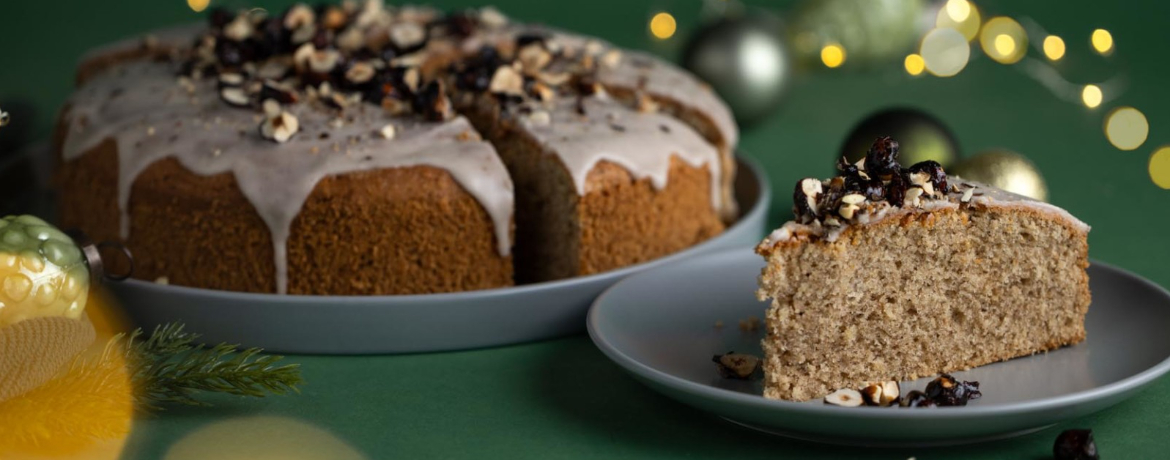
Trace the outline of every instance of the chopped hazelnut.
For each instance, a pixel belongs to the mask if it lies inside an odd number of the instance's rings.
[[[920,202],[920,197],[924,192],[922,188],[918,187],[911,187],[906,189],[904,197],[904,205],[919,206]]]
[[[975,188],[966,188],[963,192],[960,198],[960,203],[969,203],[974,195]]]
[[[225,26],[223,30],[224,36],[234,41],[241,42],[247,39],[253,32],[253,25],[246,15],[239,15]]]
[[[313,72],[325,74],[332,71],[342,56],[335,50],[327,49],[325,50],[317,50],[310,55],[308,61],[309,67]]]
[[[712,357],[712,361],[716,363],[718,372],[723,378],[744,380],[748,379],[757,372],[760,367],[761,359],[753,355],[730,352],[722,355],[716,355]]]
[[[309,67],[309,62],[316,50],[316,49],[312,44],[306,43],[296,49],[296,50],[293,54],[293,62],[298,71],[303,71]]]
[[[277,116],[281,113],[282,109],[280,105],[276,100],[272,99],[265,99],[262,104],[262,108],[264,113],[267,118],[272,118]]]
[[[243,88],[235,87],[226,87],[220,90],[220,98],[230,105],[237,107],[248,107],[251,103],[250,99]]]
[[[242,74],[231,72],[226,72],[220,74],[218,79],[220,84],[224,86],[242,86],[245,80]]]
[[[495,72],[489,85],[489,91],[493,93],[497,93],[517,95],[522,95],[523,91],[523,79],[519,73],[510,66],[501,66]]]
[[[622,54],[620,50],[613,49],[603,54],[600,59],[600,63],[603,67],[611,69],[618,67],[620,65],[622,58]]]
[[[393,139],[396,134],[396,127],[392,124],[387,124],[378,130],[378,135],[384,139]]]
[[[838,209],[838,214],[842,217],[846,219],[853,219],[855,212],[859,210],[859,206],[852,204],[842,204]]]
[[[842,197],[841,200],[844,203],[852,205],[858,205],[864,202],[867,199],[864,195],[852,193],[853,194],[848,194]]]
[[[354,27],[350,27],[338,35],[336,41],[337,47],[343,50],[352,52],[361,49],[365,44],[365,38],[363,32],[358,28]]]
[[[391,26],[389,30],[389,38],[396,48],[403,50],[415,48],[422,44],[426,38],[426,32],[421,25],[411,22],[401,22]]]
[[[853,389],[840,389],[825,396],[823,401],[827,404],[845,407],[857,407],[862,405],[863,401],[861,393]]]
[[[310,23],[293,30],[292,34],[290,36],[291,43],[296,44],[312,44],[312,41],[317,34],[316,24]],[[315,44],[314,48],[318,48]]]
[[[491,29],[497,29],[507,25],[508,19],[502,13],[493,7],[489,6],[479,9],[479,22],[484,26]]]
[[[420,72],[417,67],[411,67],[406,70],[403,74],[403,83],[412,91],[417,91],[419,86],[420,78],[421,80]]]
[[[535,73],[547,66],[551,59],[551,54],[546,51],[542,45],[538,43],[534,43],[525,46],[519,50],[517,57],[526,73]]]
[[[559,86],[568,82],[572,75],[568,73],[553,73],[541,72],[536,74],[536,78],[542,82],[552,86]]]
[[[348,15],[340,8],[334,6],[326,7],[322,20],[322,24],[326,29],[336,30],[341,28],[348,22]]]
[[[358,84],[369,82],[374,77],[376,72],[372,65],[366,62],[357,62],[347,70],[345,75],[346,79],[353,83]]]
[[[637,110],[642,113],[653,113],[659,111],[659,104],[652,99],[648,96],[644,94],[639,94],[637,98]]]
[[[277,115],[266,119],[260,126],[260,132],[263,138],[280,143],[287,142],[299,129],[299,123],[296,117],[288,112],[282,111]]]
[[[315,23],[316,16],[312,8],[304,4],[296,4],[289,9],[285,15],[283,23],[286,29],[291,30],[298,29],[306,25]]]
[[[528,115],[527,118],[528,122],[535,126],[548,126],[551,122],[551,118],[549,112],[542,110],[538,110]]]

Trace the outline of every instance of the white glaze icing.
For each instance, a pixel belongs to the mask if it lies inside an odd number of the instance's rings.
[[[229,108],[217,95],[213,80],[198,81],[192,94],[176,83],[175,69],[163,63],[136,61],[113,67],[91,78],[69,99],[68,130],[63,150],[64,160],[76,158],[109,138],[117,143],[119,168],[118,201],[121,214],[123,238],[129,236],[128,214],[131,187],[140,172],[158,160],[171,157],[196,174],[209,175],[230,172],[271,231],[275,257],[277,291],[284,294],[287,289],[287,241],[291,224],[318,181],[327,176],[374,169],[428,165],[448,170],[454,179],[481,203],[493,221],[499,254],[508,255],[511,247],[510,233],[513,208],[513,184],[495,150],[474,133],[469,122],[460,116],[442,124],[390,118],[377,106],[365,104],[345,112],[351,119],[335,126],[335,114],[300,103],[287,109],[300,119],[301,132],[283,145],[265,140],[255,133],[261,120],[255,110]],[[380,139],[373,133],[388,123],[396,124],[396,137],[392,140]],[[328,132],[328,139],[318,137]]]
[[[689,126],[668,115],[655,112],[641,113],[603,95],[584,97],[580,102],[585,111],[584,117],[578,111],[578,102],[575,98],[563,97],[557,99],[549,110],[550,122],[533,122],[535,117],[528,115],[517,115],[527,131],[552,154],[557,155],[570,174],[579,194],[586,194],[586,180],[590,171],[603,160],[615,163],[625,168],[637,179],[649,178],[654,188],[662,190],[667,184],[671,156],[676,157],[694,167],[706,166],[711,176],[711,184],[718,184],[721,177],[719,151]],[[722,204],[719,187],[711,186],[712,209],[721,210]]]
[[[875,208],[872,212],[865,215],[866,221],[853,224],[847,224],[832,228],[823,226],[817,221],[807,224],[790,221],[773,231],[760,243],[759,248],[763,250],[769,249],[780,243],[793,240],[802,236],[818,238],[831,243],[850,225],[864,225],[876,223],[888,218],[897,217],[916,212],[930,212],[942,209],[957,209],[960,205],[959,200],[965,187],[975,187],[976,196],[971,197],[971,203],[992,208],[1021,208],[1036,211],[1064,221],[1081,233],[1089,232],[1091,227],[1062,208],[1053,205],[976,182],[968,181],[951,175],[947,182],[959,186],[960,193],[948,193],[946,199],[923,200],[919,207],[907,206],[896,208],[885,202],[876,203]]]

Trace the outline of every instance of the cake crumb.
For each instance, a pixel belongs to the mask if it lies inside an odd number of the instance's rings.
[[[169,285],[169,281],[168,277],[164,276],[159,276],[161,277],[156,278],[154,282],[157,284],[162,285]]]
[[[724,327],[724,322],[721,320],[717,320],[716,322],[715,320],[714,326],[715,328],[720,329]]]
[[[755,332],[759,330],[760,324],[760,318],[753,316],[745,320],[740,320],[739,325],[739,329],[744,332]]]

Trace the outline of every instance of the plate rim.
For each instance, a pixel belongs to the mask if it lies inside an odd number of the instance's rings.
[[[304,305],[327,303],[339,303],[345,305],[379,304],[389,302],[426,302],[441,303],[532,295],[616,278],[620,281],[632,274],[646,270],[648,265],[666,265],[685,258],[701,256],[700,252],[712,240],[759,219],[769,211],[773,193],[770,181],[758,160],[744,155],[736,154],[737,162],[751,172],[760,189],[753,206],[722,233],[706,241],[665,256],[604,272],[565,279],[528,284],[469,291],[394,295],[318,295],[242,292],[174,285],[164,285],[153,282],[131,278],[119,282],[128,288],[156,292],[167,295],[196,296],[211,300],[222,299]]]
[[[1006,416],[1040,412],[1107,399],[1113,395],[1125,394],[1143,387],[1170,371],[1170,355],[1147,369],[1112,383],[1064,395],[1012,403],[1001,403],[982,406],[941,407],[928,411],[908,411],[858,410],[851,408],[768,399],[760,395],[748,394],[697,383],[654,368],[631,357],[609,342],[597,326],[600,307],[614,292],[636,282],[641,278],[672,267],[663,266],[630,276],[611,286],[594,301],[588,312],[586,328],[591,340],[608,358],[636,376],[681,392],[717,402],[762,407],[771,412],[782,412],[798,415],[846,415],[870,420],[929,419],[950,419],[989,416]],[[1097,266],[1145,284],[1170,301],[1170,291],[1154,282],[1134,273],[1114,265],[1090,258],[1090,266]],[[743,249],[731,249],[701,255],[690,261],[739,258],[744,257]]]

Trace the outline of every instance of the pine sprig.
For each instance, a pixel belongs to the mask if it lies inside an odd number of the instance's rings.
[[[251,348],[236,352],[237,345],[223,343],[210,347],[193,343],[200,335],[183,331],[183,324],[171,323],[157,327],[149,337],[142,339],[143,331],[138,328],[127,336],[115,336],[107,349],[107,354],[115,347],[127,357],[132,382],[139,391],[136,402],[139,408],[160,410],[166,404],[206,406],[211,404],[196,398],[202,392],[221,393],[240,396],[262,397],[269,393],[281,395],[299,391],[297,386],[303,383],[298,364],[275,365],[284,357],[276,355],[261,355],[261,348]]]

